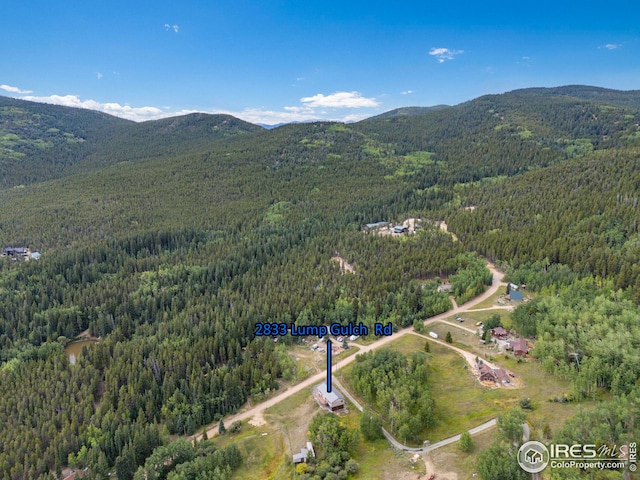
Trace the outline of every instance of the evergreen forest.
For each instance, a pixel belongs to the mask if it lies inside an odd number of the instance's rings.
[[[449,294],[438,291],[439,283],[449,281],[458,304],[479,295],[491,281],[486,259],[505,269],[511,281],[526,285],[537,297],[512,313],[513,328],[536,341],[535,355],[545,370],[572,380],[572,399],[605,399],[618,416],[611,437],[620,442],[638,434],[637,418],[628,421],[624,411],[636,409],[640,388],[640,208],[640,94],[573,85],[551,89],[529,89],[482,97],[456,106],[402,109],[353,124],[325,122],[285,125],[269,131],[226,115],[197,114],[137,124],[100,113],[0,97],[0,241],[4,247],[27,247],[42,254],[38,261],[7,255],[0,259],[0,480],[57,479],[66,467],[87,468],[84,478],[106,478],[115,471],[118,478],[228,479],[241,462],[237,448],[219,449],[208,440],[195,445],[184,439],[247,404],[260,401],[280,389],[282,379],[298,375],[286,351],[295,338],[255,337],[255,323],[270,322],[305,325],[392,322],[399,329],[451,309]],[[428,374],[419,355],[408,359],[382,349],[357,361],[353,374],[359,395],[387,414],[382,421],[408,442],[434,422],[432,392],[418,388]],[[364,224],[383,221],[397,225],[410,218],[420,219],[415,234],[379,235]],[[585,424],[598,425],[604,406],[567,421],[559,436],[577,431],[586,438]],[[351,452],[359,437],[336,423],[327,427],[315,419],[313,435],[328,427],[344,443],[336,452]],[[64,349],[82,334],[96,339],[71,365]],[[357,467],[346,453],[339,469],[355,474]],[[354,271],[344,271],[336,257],[350,264]]]

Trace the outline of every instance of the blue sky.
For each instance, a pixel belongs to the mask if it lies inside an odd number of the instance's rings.
[[[527,87],[584,84],[620,89],[640,89],[640,1],[493,2],[355,1],[346,2],[306,0],[288,1],[221,0],[199,1],[74,1],[55,2],[35,0],[27,2],[6,2],[0,9],[0,95],[95,109],[139,121],[196,111],[229,113],[255,123],[275,123],[321,119],[353,121],[401,106],[455,104],[483,95]]]

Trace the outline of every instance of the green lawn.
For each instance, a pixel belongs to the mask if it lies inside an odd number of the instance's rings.
[[[454,346],[456,346],[491,361],[497,354],[497,348],[496,344],[492,343],[484,345],[480,345],[480,338],[476,335],[443,322],[437,322],[430,325],[428,331],[436,332],[443,341],[446,336],[447,332],[451,332]]]
[[[437,423],[432,429],[424,432],[424,439],[435,442],[479,425],[508,409],[516,406],[521,398],[528,397],[532,399],[535,408],[532,412],[528,412],[527,417],[536,429],[541,429],[545,422],[552,426],[562,424],[565,418],[574,414],[578,404],[548,402],[550,398],[557,397],[569,392],[571,384],[559,377],[545,372],[537,362],[530,360],[519,363],[510,355],[506,359],[504,355],[493,356],[493,361],[513,372],[523,383],[523,388],[501,388],[493,389],[481,386],[473,375],[466,361],[456,352],[434,342],[430,342],[430,382],[435,403]],[[478,339],[472,334],[451,327],[441,322],[430,326],[429,330],[438,332],[443,339],[447,331],[451,331],[456,346],[472,351],[466,344],[477,344]],[[407,335],[391,343],[391,347],[405,354],[409,354],[415,350],[424,351],[426,339],[412,335]],[[586,405],[586,401],[579,404]]]
[[[510,328],[511,324],[510,316],[510,312],[504,309],[495,309],[493,310],[488,310],[477,312],[465,312],[458,315],[464,319],[464,322],[460,322],[456,320],[454,314],[446,318],[444,322],[456,324],[463,327],[475,329],[479,327],[475,326],[477,322],[484,322],[491,316],[495,314],[500,315],[504,328]]]
[[[242,455],[243,463],[241,467],[233,473],[233,480],[273,480],[293,478],[294,472],[290,462],[288,462],[283,437],[274,426],[254,427],[244,422],[240,432],[233,434],[227,433],[223,435],[216,436],[213,441],[221,448],[233,443],[237,445]]]
[[[478,453],[490,445],[497,436],[497,428],[492,429],[473,436],[474,448],[471,452],[465,453],[461,451],[458,442],[454,443],[433,451],[429,453],[429,458],[438,473],[449,472],[457,473],[458,479],[471,479],[476,470],[476,461]]]
[[[504,297],[506,287],[500,287],[497,292],[487,299],[478,304],[473,307],[473,309],[477,309],[494,307],[496,304],[496,302],[499,298]]]
[[[356,452],[354,458],[358,463],[360,467],[359,473],[354,478],[361,480],[377,480],[391,478],[396,478],[403,472],[414,472],[421,475],[425,473],[424,464],[421,462],[414,467],[409,461],[411,455],[404,452],[400,452],[391,447],[385,439],[373,441],[367,441],[360,435],[360,441]],[[359,429],[361,413],[356,409],[351,406],[349,414],[342,417],[349,428],[355,428]]]

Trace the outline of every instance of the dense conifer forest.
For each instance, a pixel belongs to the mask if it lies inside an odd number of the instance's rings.
[[[275,321],[305,325],[392,322],[399,328],[450,309],[449,295],[437,291],[438,279],[450,279],[459,303],[479,294],[491,280],[482,257],[508,266],[510,278],[537,292],[559,294],[531,302],[513,313],[514,326],[524,335],[539,338],[536,354],[545,368],[572,379],[575,398],[596,398],[600,391],[620,396],[616,409],[638,394],[640,271],[638,220],[640,124],[639,94],[575,86],[562,89],[532,89],[485,97],[453,107],[399,112],[354,124],[318,123],[287,125],[269,131],[228,116],[195,115],[136,124],[97,113],[0,98],[0,239],[4,246],[25,246],[43,253],[39,262],[0,258],[0,479],[54,478],[66,466],[88,467],[87,478],[103,478],[115,469],[120,479],[140,478],[163,458],[180,459],[152,478],[227,478],[239,464],[237,450],[217,450],[210,444],[167,443],[169,435],[185,436],[252,401],[259,401],[278,389],[281,377],[293,375],[284,345],[254,335],[256,322]],[[421,422],[419,428],[402,412],[384,419],[400,437],[431,423],[430,392],[413,392],[424,397],[423,410],[407,406]],[[418,217],[422,228],[412,235],[386,236],[363,232],[363,224],[382,220],[397,223]],[[373,355],[358,375],[362,395],[384,406],[389,391],[375,391],[369,386],[381,360]],[[63,348],[85,330],[99,340],[70,365]],[[419,358],[386,360],[411,375],[424,376]],[[353,272],[341,271],[336,255],[353,265]],[[627,423],[616,438],[624,438],[636,425]],[[433,223],[444,220],[455,237]],[[399,382],[398,393],[412,386]],[[591,422],[600,413],[585,413]]]

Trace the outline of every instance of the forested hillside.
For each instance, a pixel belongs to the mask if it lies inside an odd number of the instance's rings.
[[[97,150],[100,141],[114,136],[120,127],[134,125],[131,122],[102,113],[86,110],[34,103],[0,96],[0,171],[3,189],[59,176],[61,172]]]
[[[639,199],[640,169],[638,162],[640,151],[636,146],[620,149],[595,152],[569,162],[507,180],[469,186],[461,191],[464,203],[478,206],[474,211],[458,209],[451,212],[449,219],[451,226],[465,243],[490,258],[506,260],[516,266],[532,261],[544,261],[550,264],[565,264],[581,275],[592,275],[613,279],[617,289],[631,287],[636,301],[640,301],[640,248],[638,230],[640,219]]]
[[[446,105],[436,105],[429,107],[403,107],[396,109],[391,110],[376,116],[370,118],[367,120],[387,118],[402,116],[411,116],[422,115],[427,114],[434,111],[450,108],[450,106]]]
[[[287,125],[269,131],[228,116],[196,115],[136,124],[95,113],[2,99],[2,165],[7,187],[0,191],[0,240],[4,246],[27,246],[42,252],[41,261],[0,261],[0,479],[46,478],[70,463],[89,468],[86,478],[102,478],[115,468],[120,479],[130,479],[170,434],[187,435],[241,407],[249,398],[257,402],[279,388],[280,378],[299,375],[286,350],[290,337],[279,343],[254,336],[255,323],[268,321],[317,325],[328,322],[389,322],[401,327],[451,308],[447,294],[437,292],[438,278],[451,277],[459,301],[480,293],[489,279],[479,254],[521,268],[510,275],[539,289],[563,288],[585,275],[605,277],[626,296],[621,318],[610,321],[612,330],[627,321],[640,297],[637,232],[639,183],[637,167],[640,116],[630,93],[619,92],[586,99],[549,92],[519,91],[420,114],[373,119],[354,124],[322,123]],[[556,357],[564,333],[547,315],[523,317],[522,326],[531,336],[549,331],[544,365],[571,376],[571,365]],[[364,234],[362,224],[384,220],[398,223],[409,217],[422,218],[420,231],[408,236]],[[604,377],[593,386],[582,375],[577,380],[576,391],[593,397],[595,388],[627,393],[634,388],[629,378]],[[75,365],[69,365],[62,348],[85,329],[101,340],[83,352]],[[189,450],[184,458],[213,458],[225,472],[237,465],[236,455]],[[445,219],[457,238],[438,229],[431,221]],[[334,256],[351,263],[354,272],[342,272]],[[406,434],[410,420],[399,416],[397,428]],[[584,346],[596,366],[600,349]],[[424,412],[422,426],[429,425],[430,412]],[[549,308],[572,308],[570,301]],[[417,371],[419,364],[400,366]]]
[[[152,157],[171,155],[199,149],[213,140],[240,134],[257,132],[263,129],[228,115],[193,114],[161,120],[136,123],[94,111],[42,104],[9,98],[0,96],[0,175],[2,179],[2,188],[34,183],[75,173],[90,171],[119,162]]]

